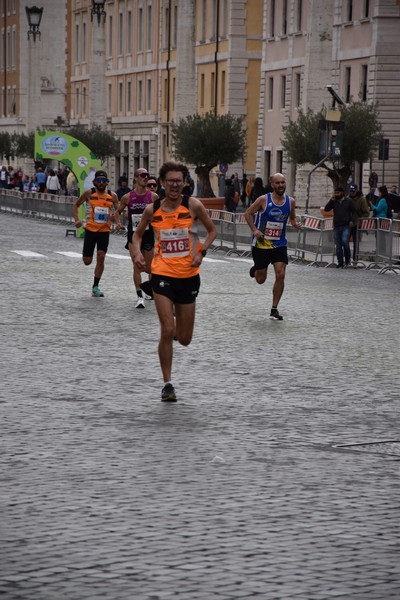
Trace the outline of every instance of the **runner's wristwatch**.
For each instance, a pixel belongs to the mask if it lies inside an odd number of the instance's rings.
[[[201,251],[202,256],[205,257],[207,253],[207,250],[203,249]]]

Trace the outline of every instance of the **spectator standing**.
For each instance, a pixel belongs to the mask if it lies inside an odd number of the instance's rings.
[[[254,181],[254,184],[250,193],[249,205],[250,204],[251,204],[258,198],[264,194],[265,194],[265,189],[263,183],[263,181],[261,177],[256,177]]]
[[[39,187],[38,191],[41,192],[41,193],[45,191],[46,185],[47,177],[42,168],[40,166],[37,170],[36,175],[36,180]]]
[[[356,184],[351,184],[349,190],[349,197],[353,200],[358,219],[368,218],[370,213],[368,202],[362,193],[358,188]],[[358,253],[360,237],[359,226],[359,222],[352,227],[350,232],[353,243],[353,260],[355,263],[358,259]]]
[[[371,209],[372,209],[375,217],[380,218],[392,218],[392,211],[389,199],[389,194],[388,190],[386,186],[380,186],[378,189],[378,196],[377,203],[371,205]]]
[[[236,211],[239,200],[239,193],[235,190],[234,183],[232,179],[226,179],[225,200],[225,209],[229,212],[235,213]]]
[[[119,201],[121,201],[122,197],[126,194],[130,192],[131,190],[128,185],[128,179],[123,177],[119,178],[120,184],[118,188],[115,192],[117,196]]]
[[[247,208],[247,196],[246,191],[248,180],[247,176],[244,172],[241,182],[241,192],[240,196],[243,209]]]
[[[350,229],[356,225],[357,221],[357,214],[355,208],[354,201],[349,197],[345,197],[344,191],[342,187],[336,187],[333,196],[325,206],[324,210],[328,212],[333,210],[333,215],[334,239],[338,264],[337,268],[347,267],[350,265],[351,255],[349,240],[350,234]]]
[[[9,180],[9,173],[6,167],[4,166],[2,166],[0,173],[0,187],[6,189],[8,188]]]
[[[59,192],[61,186],[60,185],[59,179],[57,174],[56,174],[54,170],[50,169],[49,174],[47,178],[46,183],[47,192],[51,194],[57,195]]]

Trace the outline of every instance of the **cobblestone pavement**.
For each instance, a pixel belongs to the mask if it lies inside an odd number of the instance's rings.
[[[0,597],[9,600],[213,600],[276,599],[317,600],[340,599],[383,600],[400,598],[399,513],[399,384],[398,305],[400,278],[393,274],[379,275],[374,271],[326,269],[290,264],[281,308],[283,323],[269,321],[271,281],[260,287],[248,277],[249,261],[213,254],[204,262],[194,338],[190,348],[175,348],[174,379],[180,400],[175,406],[160,403],[161,378],[157,355],[158,323],[151,301],[140,311],[134,309],[131,268],[122,236],[113,235],[102,283],[106,298],[90,297],[93,271],[79,260],[83,240],[65,236],[64,227],[1,214],[0,218],[1,344],[0,366],[2,427],[1,446]]]

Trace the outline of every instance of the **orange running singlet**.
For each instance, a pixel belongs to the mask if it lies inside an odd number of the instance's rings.
[[[111,209],[113,205],[112,195],[107,192],[101,195],[93,189],[91,195],[86,201],[89,206],[89,213],[86,219],[86,229],[93,232],[109,232],[111,228]]]
[[[155,238],[155,255],[152,262],[151,271],[154,274],[177,278],[188,278],[197,275],[200,271],[200,267],[193,267],[191,264],[196,253],[201,247],[197,234],[195,222],[189,211],[187,198],[172,212],[164,212],[158,202],[154,206],[153,218],[151,224],[154,230]]]

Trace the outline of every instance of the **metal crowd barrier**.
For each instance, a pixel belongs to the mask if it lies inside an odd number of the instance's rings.
[[[331,266],[334,262],[335,253],[333,235],[333,219],[307,215],[301,216],[302,229],[297,230],[298,234],[294,261],[308,261],[308,265],[325,266]],[[325,255],[330,257],[329,261],[324,260]]]
[[[0,192],[0,207],[2,211],[33,218],[43,221],[53,221],[58,223],[67,225],[73,223],[72,209],[72,205],[75,199],[74,197],[34,192],[21,192],[17,190],[8,190],[2,189]]]
[[[360,220],[358,226],[359,230],[356,266],[368,269],[377,269],[379,273],[393,272],[400,273],[400,220],[368,218]],[[308,265],[329,267],[335,264],[335,250],[333,234],[333,219],[307,215],[301,215],[303,228],[299,230],[288,225],[286,230],[287,234],[289,258],[293,261],[302,261]],[[72,208],[75,197],[0,189],[0,211],[46,221],[50,221],[68,226],[73,223]],[[212,248],[213,252],[223,251],[226,255],[251,256],[251,233],[243,213],[231,213],[224,210],[206,209],[217,229],[217,239]],[[199,235],[206,233],[200,225]]]

